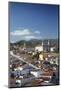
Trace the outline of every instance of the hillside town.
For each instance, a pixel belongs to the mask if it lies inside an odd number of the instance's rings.
[[[8,87],[23,87],[30,86],[28,87],[33,86],[43,86],[54,85],[58,85],[59,83],[59,51],[55,45],[51,46],[50,43],[50,42],[48,39],[46,45],[43,41],[43,39],[41,44],[37,43],[37,45],[33,46],[34,47],[30,46],[28,47],[26,43],[24,41],[22,45],[16,44],[10,45],[10,49],[9,52],[10,56],[9,61],[9,84],[10,86]]]

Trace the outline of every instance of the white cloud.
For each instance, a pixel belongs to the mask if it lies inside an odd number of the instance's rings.
[[[10,33],[10,34],[14,36],[21,35],[29,35],[33,33],[29,31],[31,30],[25,29],[23,30],[17,30]]]
[[[18,30],[10,32],[10,41],[13,42],[21,40],[25,40],[36,39],[40,39],[41,38],[40,33],[40,31],[35,30],[37,31],[34,30],[32,31],[28,29],[22,29]]]
[[[40,31],[35,31],[36,34],[40,34]]]
[[[35,39],[37,37],[33,36],[25,36],[25,39],[29,40],[30,39]]]

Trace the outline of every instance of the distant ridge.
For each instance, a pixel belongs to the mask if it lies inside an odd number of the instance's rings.
[[[51,46],[55,46],[58,47],[58,39],[46,39],[41,40],[37,39],[32,39],[28,41],[24,40],[18,41],[15,43],[10,43],[10,45],[21,45],[19,46],[24,45],[25,42],[27,46],[29,46],[33,47],[39,44],[41,45],[43,40],[43,43],[47,45],[48,41],[49,40]]]

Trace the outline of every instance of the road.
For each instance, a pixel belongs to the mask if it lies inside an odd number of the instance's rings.
[[[26,61],[21,57],[17,55],[16,55],[11,51],[10,50],[10,55],[11,55],[16,58],[22,61],[23,62],[24,62],[30,66],[36,69],[41,69],[32,64]]]

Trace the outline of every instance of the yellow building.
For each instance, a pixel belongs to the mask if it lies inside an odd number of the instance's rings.
[[[44,58],[43,54],[40,54],[39,56],[39,60],[44,60]]]

